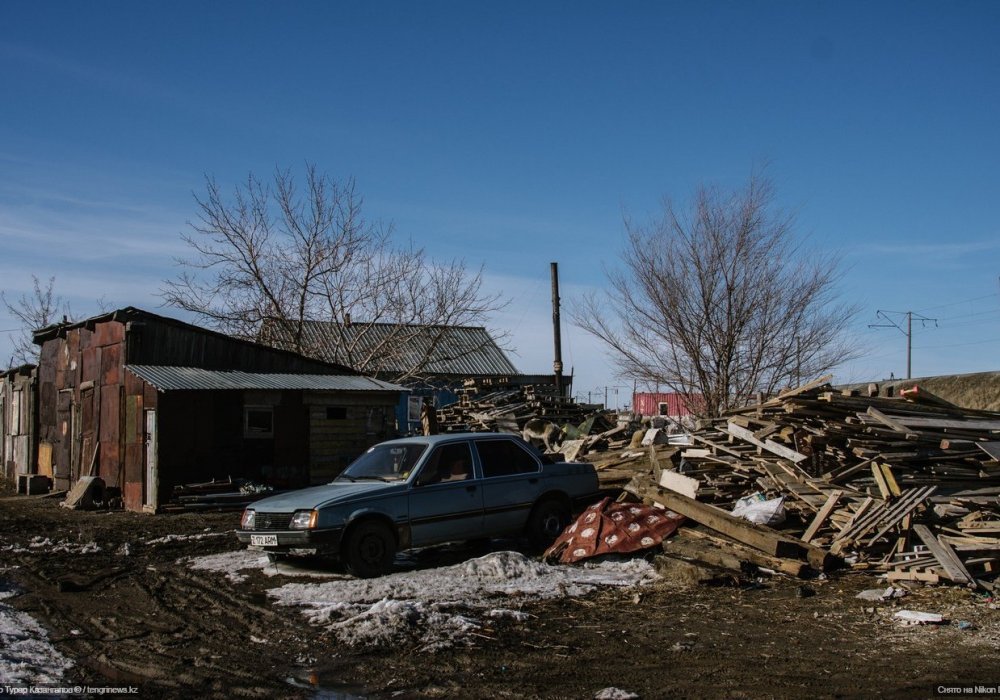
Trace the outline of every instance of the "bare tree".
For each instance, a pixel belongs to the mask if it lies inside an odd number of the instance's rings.
[[[8,299],[5,293],[0,292],[0,299],[9,313],[20,322],[22,328],[19,336],[14,340],[13,353],[8,364],[9,368],[22,364],[37,364],[39,349],[33,342],[33,332],[57,321],[59,316],[71,316],[68,302],[60,296],[54,293],[55,277],[50,277],[44,288],[36,276],[32,275],[33,289],[30,294],[26,293],[14,300]]]
[[[183,237],[195,255],[177,262],[184,268],[177,278],[166,282],[160,293],[167,303],[196,314],[204,324],[231,335],[282,347],[350,366],[367,374],[380,374],[392,367],[392,380],[403,381],[420,376],[444,335],[445,326],[468,325],[485,326],[491,314],[507,304],[500,296],[482,291],[482,268],[471,273],[459,259],[444,264],[430,259],[422,249],[395,244],[391,227],[366,219],[353,180],[337,181],[306,165],[305,185],[301,190],[288,170],[277,170],[270,184],[251,176],[227,199],[214,179],[208,177],[205,197],[196,197],[199,216]],[[325,323],[322,342],[307,331],[316,323]]]
[[[743,189],[731,193],[708,187],[699,188],[688,210],[682,210],[666,199],[662,216],[643,227],[626,221],[627,242],[622,257],[622,269],[608,273],[610,285],[607,295],[590,294],[571,308],[571,316],[578,326],[604,341],[620,375],[651,386],[658,385],[694,398],[690,409],[712,417],[744,404],[760,391],[768,395],[783,387],[820,375],[858,353],[844,340],[844,332],[858,308],[838,302],[836,292],[840,263],[839,257],[806,250],[793,232],[793,219],[774,208],[774,190],[769,180],[754,174]]]

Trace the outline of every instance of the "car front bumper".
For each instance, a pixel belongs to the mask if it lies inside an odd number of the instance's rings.
[[[284,552],[294,550],[315,550],[322,553],[333,554],[338,553],[343,533],[343,527],[323,529],[283,530],[236,530],[236,536],[241,543],[260,550],[270,552]]]

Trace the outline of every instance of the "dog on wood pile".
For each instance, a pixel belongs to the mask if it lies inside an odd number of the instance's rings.
[[[525,441],[537,446],[541,443],[546,453],[557,453],[564,436],[562,428],[554,423],[545,420],[540,418],[533,418],[528,421],[522,430],[522,436]]]

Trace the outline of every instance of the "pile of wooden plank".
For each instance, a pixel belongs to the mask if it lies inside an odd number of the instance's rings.
[[[962,584],[990,586],[1000,562],[1000,414],[959,408],[915,387],[892,398],[837,391],[823,379],[703,424],[691,436],[691,447],[657,446],[644,451],[626,450],[615,455],[588,455],[609,485],[631,471],[629,489],[636,495],[677,510],[676,492],[684,493],[697,507],[682,502],[682,513],[711,530],[702,508],[727,515],[737,500],[752,494],[764,499],[782,498],[787,520],[770,536],[791,537],[803,545],[825,551],[824,568],[839,560],[854,567],[887,574],[892,581],[951,581]],[[727,520],[724,534],[731,539],[745,526]]]
[[[567,424],[577,425],[594,412],[591,406],[578,404],[571,398],[555,394],[551,387],[529,386],[496,391],[484,391],[473,383],[460,392],[460,401],[438,410],[438,423],[440,432],[520,432],[530,419],[540,418],[560,426]]]

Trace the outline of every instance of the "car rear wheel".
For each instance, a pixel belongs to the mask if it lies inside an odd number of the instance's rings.
[[[532,546],[539,550],[544,550],[559,536],[569,523],[570,519],[570,508],[560,500],[549,498],[538,503],[533,510],[529,519],[527,534]]]
[[[345,567],[350,574],[360,578],[370,578],[379,576],[389,571],[395,558],[395,539],[389,527],[383,523],[376,521],[365,521],[357,525],[349,531],[341,552],[341,556]]]

